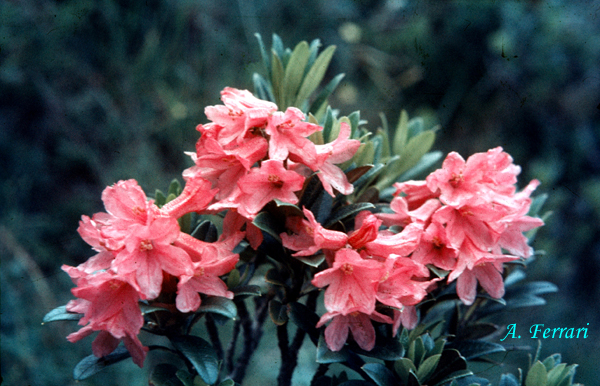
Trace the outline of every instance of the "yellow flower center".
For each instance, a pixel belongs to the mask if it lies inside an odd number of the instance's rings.
[[[140,251],[144,252],[149,251],[153,249],[153,245],[151,240],[142,240],[140,243],[139,247]]]

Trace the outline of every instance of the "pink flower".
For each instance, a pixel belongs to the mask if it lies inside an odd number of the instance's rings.
[[[300,110],[294,107],[289,107],[285,113],[277,112],[271,115],[265,131],[270,136],[269,143],[269,158],[273,160],[285,161],[288,157],[295,162],[300,162],[312,168],[316,165],[316,149],[314,143],[310,141],[307,137],[317,131],[322,130],[320,126],[308,122],[304,122],[305,116]]]
[[[375,240],[378,236],[378,231],[382,221],[380,220],[374,215],[368,211],[361,211],[355,218],[355,230],[350,233],[348,239],[348,243],[355,249],[360,249],[365,246],[369,242]]]
[[[69,335],[67,339],[72,342],[79,340],[95,331],[102,331],[93,343],[93,351],[96,356],[100,357],[108,354],[116,348],[119,340],[123,340],[134,361],[138,366],[142,367],[148,349],[142,345],[137,336],[144,322],[138,303],[140,296],[138,289],[133,286],[130,281],[117,276],[109,272],[103,272],[88,276],[79,280],[78,286],[71,291],[79,299],[71,301],[67,306],[68,311],[85,314],[78,324],[85,326],[77,332]]]
[[[450,244],[446,235],[446,228],[437,222],[432,222],[423,233],[418,246],[411,257],[416,261],[422,264],[432,264],[437,267],[446,270],[453,270],[456,266],[458,254],[458,249],[454,247]]]
[[[227,286],[219,277],[233,270],[240,257],[231,251],[241,240],[244,234],[240,232],[237,236],[214,243],[206,243],[184,233],[180,233],[180,237],[174,244],[186,251],[191,257],[194,262],[194,270],[192,275],[183,276],[178,285],[178,294],[176,300],[176,306],[182,312],[191,312],[197,310],[201,303],[199,293],[214,296],[219,296],[233,299],[233,293],[227,290]]]
[[[439,197],[439,192],[431,191],[428,187],[426,181],[407,181],[400,183],[395,183],[394,186],[396,189],[395,196],[405,198],[407,205],[407,211],[412,211],[422,206],[428,200]],[[399,210],[397,213],[401,213]]]
[[[141,292],[148,299],[155,299],[160,293],[163,276],[163,271],[175,276],[193,275],[193,267],[189,255],[183,250],[171,245],[180,235],[179,227],[176,219],[168,217],[159,217],[146,226],[139,226],[133,227],[129,230],[130,234],[125,240],[125,248],[118,253],[112,267],[120,275],[134,273]]]
[[[415,306],[406,306],[399,310],[393,310],[393,329],[394,333],[393,336],[395,337],[399,329],[400,325],[407,329],[413,329],[417,326],[418,322],[418,317],[417,312]]]
[[[239,90],[227,87],[221,93],[221,98],[225,106],[220,105],[216,106],[209,106],[205,108],[205,113],[209,120],[218,125],[218,133],[217,140],[224,146],[229,144],[235,140],[242,142],[247,132],[254,127],[262,127],[266,125],[269,116],[277,110],[277,106],[273,103],[256,98],[248,90]]]
[[[349,249],[341,249],[335,255],[334,266],[315,275],[311,283],[317,287],[328,287],[325,292],[324,303],[328,311],[345,315],[351,312],[358,311],[370,314],[374,311],[378,284],[385,271],[384,265],[380,261],[363,259],[356,251]]]
[[[291,236],[286,233],[281,233],[282,242],[283,246],[291,250],[298,251],[292,256],[309,256],[314,254],[320,250],[338,250],[346,246],[348,236],[344,233],[323,228],[321,224],[317,222],[313,214],[307,208],[302,208],[307,220],[302,219],[299,217],[288,217],[286,220],[286,226],[296,234]]]
[[[467,305],[473,304],[476,294],[478,281],[487,292],[494,298],[501,298],[504,294],[504,285],[501,274],[503,268],[501,263],[519,259],[515,256],[494,254],[487,251],[479,249],[469,238],[466,238],[460,248],[456,267],[452,271],[448,277],[448,283],[457,279],[457,293],[462,302]]]
[[[153,215],[158,208],[152,202],[148,202],[145,194],[134,179],[124,181],[120,181],[114,185],[106,188],[101,195],[107,212],[113,217],[110,221],[113,226],[122,229],[134,224],[146,224],[148,217]]]
[[[193,167],[186,169],[183,173],[184,178],[187,180],[192,178],[201,177],[205,178],[212,182],[213,186],[219,190],[216,199],[221,200],[232,195],[237,186],[235,182],[244,177],[254,164],[266,156],[268,147],[267,141],[262,137],[259,136],[250,138],[239,145],[226,150],[219,142],[212,138],[203,136],[199,140],[196,146],[196,153],[190,154],[195,163]]]
[[[304,178],[295,172],[286,170],[283,166],[282,161],[274,160],[263,161],[260,168],[253,168],[250,173],[239,180],[238,184],[241,194],[233,200],[237,205],[237,209],[239,213],[248,218],[253,218],[266,204],[274,199],[293,204],[297,203],[298,199],[294,192],[301,190],[304,182]]]
[[[412,223],[408,225],[400,233],[394,233],[388,230],[378,232],[375,239],[364,244],[364,251],[367,255],[385,258],[392,254],[402,256],[408,256],[416,249],[423,231],[421,224]]]
[[[411,223],[420,223],[424,225],[428,224],[434,212],[442,206],[439,200],[433,198],[426,201],[421,205],[413,210],[409,210],[409,207],[407,197],[397,196],[391,200],[390,207],[394,213],[379,213],[375,216],[381,220],[385,226],[399,226],[403,227]]]
[[[312,170],[318,170],[317,175],[321,181],[324,188],[331,196],[334,196],[333,188],[345,195],[351,194],[353,190],[353,185],[349,183],[346,176],[340,168],[334,165],[350,160],[354,155],[360,146],[360,141],[349,139],[351,132],[350,126],[343,121],[340,125],[340,131],[338,136],[333,142],[323,145],[316,146],[319,165]]]
[[[187,181],[185,187],[180,195],[173,200],[165,204],[161,209],[162,213],[170,217],[177,219],[188,213],[195,212],[200,212],[206,209],[215,195],[217,191],[216,189],[211,189],[211,183],[207,180],[203,178],[192,178]]]
[[[376,337],[374,328],[371,322],[371,318],[377,322],[393,324],[392,319],[387,316],[374,311],[370,315],[356,310],[346,314],[330,312],[323,315],[317,324],[317,328],[325,324],[328,320],[333,319],[331,323],[326,327],[324,335],[327,346],[332,351],[337,351],[341,350],[347,340],[349,331],[351,331],[354,339],[362,350],[370,351],[374,348]]]
[[[466,205],[477,206],[484,202],[493,202],[503,203],[504,199],[513,195],[520,168],[512,163],[512,159],[507,153],[503,152],[501,146],[484,153],[477,153],[469,157],[466,162],[458,153],[454,152],[449,153],[441,168],[430,174],[426,179],[428,188],[433,192],[440,190],[440,200],[450,206],[458,207]]]
[[[405,306],[409,306],[416,305],[424,299],[427,294],[427,289],[434,281],[425,281],[429,276],[429,270],[423,265],[414,261],[409,258],[392,255],[386,262],[386,266],[392,266],[381,280],[378,287],[376,296],[378,301],[389,306],[401,309]]]

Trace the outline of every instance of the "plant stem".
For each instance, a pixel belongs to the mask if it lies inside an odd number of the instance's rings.
[[[320,364],[311,381],[311,382],[310,386],[316,386],[319,379],[319,378],[324,377],[330,367],[326,364]]]
[[[229,343],[228,343],[226,355],[224,360],[225,360],[223,367],[227,371],[231,373],[233,370],[233,363],[236,345],[237,343],[237,339],[239,335],[241,327],[241,321],[238,317],[235,321],[233,328],[232,337]]]
[[[241,320],[241,326],[243,330],[244,342],[243,350],[235,366],[228,377],[241,384],[244,377],[251,358],[259,343],[263,333],[262,327],[266,318],[268,311],[268,302],[273,297],[273,293],[269,293],[264,296],[254,298],[255,304],[255,318],[252,318],[248,311],[246,304],[243,300],[234,300],[237,306],[239,319]]]
[[[216,352],[218,358],[222,360],[224,354],[222,345],[216,325],[213,318],[209,313],[205,317],[205,322],[206,326],[212,345]]]

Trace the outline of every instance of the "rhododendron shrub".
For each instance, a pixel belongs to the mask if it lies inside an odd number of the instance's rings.
[[[536,179],[519,191],[517,187],[520,169],[501,147],[464,158],[452,151],[438,168],[419,180],[408,180],[398,168],[413,176],[434,166],[440,155],[430,151],[434,131],[421,129],[403,113],[393,138],[385,127],[372,137],[357,112],[341,118],[327,105],[326,98],[342,77],[336,77],[310,105],[309,98],[319,85],[334,49],[328,48],[318,55],[318,40],[310,46],[303,41],[289,54],[284,71],[280,59],[266,60],[270,79],[255,74],[257,93],[228,87],[221,92],[221,104],[204,109],[209,122],[196,126],[199,136],[194,152],[187,152],[193,165],[183,171],[184,189],[175,180],[166,195],[159,191],[150,200],[135,180],[119,181],[102,192],[105,211],[81,218],[78,234],[96,253],[78,267],[62,266],[73,281],[75,299],[49,313],[44,321],[79,320],[80,329],[67,337],[73,343],[96,332],[91,355],[77,365],[74,378],[83,379],[110,364],[129,357],[141,368],[155,349],[171,353],[173,360],[155,365],[150,374],[150,384],[232,384],[242,382],[251,356],[257,349],[267,317],[275,324],[282,358],[278,384],[289,386],[303,341],[308,337],[316,347],[316,359],[321,365],[310,384],[337,384],[337,377],[326,375],[329,363],[342,363],[364,379],[383,384],[447,385],[459,379],[465,384],[478,381],[458,351],[469,348],[469,360],[506,349],[501,345],[481,340],[500,328],[480,321],[507,305],[521,306],[504,287],[517,281],[534,253],[526,233],[542,226],[532,194],[539,184]],[[231,327],[231,341],[224,347],[218,330]],[[144,335],[163,336],[164,341],[146,347]],[[545,290],[519,295],[521,300],[554,289],[547,283]],[[365,356],[385,361],[387,366],[364,362]],[[296,326],[292,341],[288,336],[290,323]],[[197,336],[203,327],[211,342]],[[274,46],[273,59],[285,55]]]

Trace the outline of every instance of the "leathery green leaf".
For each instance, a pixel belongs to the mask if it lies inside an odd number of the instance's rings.
[[[392,147],[393,154],[397,155],[402,154],[405,146],[408,139],[408,113],[404,110],[402,110],[396,130],[394,136]]]
[[[323,79],[336,48],[336,46],[329,46],[317,57],[314,63],[306,75],[298,92],[295,105],[299,105],[313,93],[319,85]]]
[[[431,130],[427,130],[410,139],[401,155],[401,167],[395,172],[397,177],[415,165],[431,148],[435,140],[435,133]]]
[[[130,357],[131,356],[125,347],[120,346],[110,354],[100,358],[97,357],[93,354],[82,359],[75,367],[73,372],[73,376],[76,381],[83,380],[93,375],[107,367]]]
[[[379,386],[393,386],[397,384],[396,378],[393,373],[382,364],[380,363],[368,363],[362,366],[362,368],[373,381]]]
[[[434,372],[441,357],[441,354],[436,354],[424,360],[422,364],[419,367],[417,371],[417,376],[421,382],[427,379]]]
[[[305,68],[309,59],[310,55],[308,43],[306,41],[302,41],[294,48],[287,66],[285,69],[285,74],[283,80],[283,84],[284,100],[285,106],[278,106],[282,111],[284,107],[292,106],[301,107],[295,103],[296,99],[296,94],[304,76]],[[301,104],[304,101],[300,101]]]
[[[547,372],[546,368],[540,361],[536,361],[536,363],[530,368],[525,381],[525,386],[547,386]]]
[[[399,375],[405,385],[408,381],[409,374],[411,371],[416,374],[417,370],[414,364],[410,359],[406,358],[401,358],[394,363],[394,368],[395,372]]]
[[[187,358],[197,371],[199,376],[208,384],[213,384],[218,380],[219,365],[217,356],[215,350],[210,344],[200,337],[190,335],[170,337],[170,339],[174,347],[186,358]]]
[[[66,309],[66,305],[55,308],[45,315],[43,319],[42,324],[61,320],[80,320],[83,315],[81,314],[69,312]]]
[[[219,314],[224,316],[228,318],[234,319],[237,314],[237,308],[235,304],[232,300],[222,297],[218,297],[209,297],[203,301],[201,305],[198,309],[198,312],[207,312]]]
[[[273,92],[276,105],[281,109],[284,104],[283,95],[283,89],[284,69],[283,65],[279,56],[273,50],[272,57],[272,78],[271,80],[273,88]]]
[[[274,299],[273,299],[268,303],[269,314],[272,320],[276,325],[281,326],[285,324],[288,320],[287,307],[280,302]]]
[[[164,363],[160,363],[155,366],[152,371],[149,378],[148,384],[152,386],[185,386],[181,379],[176,375],[177,371],[177,367],[171,364]]]

